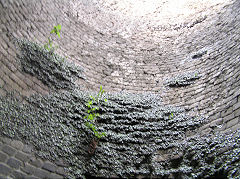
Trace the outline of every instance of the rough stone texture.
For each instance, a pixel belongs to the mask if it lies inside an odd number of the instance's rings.
[[[32,152],[29,155],[29,150],[25,150],[25,152],[24,153],[23,149],[32,148],[32,147],[19,141],[13,140],[8,138],[0,137],[0,141],[2,141],[4,145],[2,146],[6,149],[10,149],[10,144],[11,146],[11,151],[16,150],[18,151],[12,155],[12,151],[8,153],[0,152],[0,177],[7,178],[25,179],[29,178],[33,178],[37,179],[42,178],[55,178],[53,177],[60,178],[65,178],[63,177],[67,175],[65,171],[61,166],[55,165],[54,164],[56,173],[51,173],[50,174],[49,169],[48,165],[45,170],[42,166],[38,164],[30,162],[30,158],[35,160],[37,161],[41,161],[41,159],[37,159]],[[43,161],[48,164],[49,162],[47,161]],[[57,172],[57,171],[61,171],[62,172]],[[50,169],[52,169],[51,166]]]
[[[1,163],[0,164],[0,174],[3,175],[9,175],[11,172],[11,168],[10,168],[7,166]]]
[[[57,39],[56,43],[60,46],[57,53],[68,58],[66,59],[83,67],[86,80],[79,79],[76,83],[84,89],[96,90],[102,84],[107,91],[113,92],[122,90],[135,93],[148,92],[157,93],[162,96],[164,105],[172,105],[186,109],[186,113],[193,116],[200,114],[206,117],[210,121],[199,129],[203,135],[217,131],[224,133],[239,129],[240,103],[240,64],[239,47],[240,35],[238,30],[240,26],[240,16],[239,12],[240,4],[238,0],[210,1],[185,2],[177,4],[178,11],[171,10],[171,5],[170,1],[155,3],[158,1],[141,1],[137,4],[132,1],[82,1],[66,0],[44,1],[20,0],[0,0],[0,95],[5,96],[9,91],[14,90],[18,92],[19,99],[24,100],[26,96],[34,94],[48,94],[50,90],[38,77],[22,71],[21,64],[16,57],[16,51],[12,38],[22,38],[42,44],[46,41],[48,35],[53,25],[61,24],[63,28],[61,34],[61,39]],[[31,154],[35,148],[27,153],[23,152],[21,143],[11,143],[4,138],[5,142],[0,147],[4,155],[1,159],[7,161],[4,156],[13,157],[27,163]],[[180,75],[199,70],[202,76],[189,86],[181,85],[171,88],[163,83],[169,79],[173,79]],[[14,148],[15,153],[8,149]]]
[[[18,160],[13,158],[9,158],[7,162],[8,166],[11,167],[15,169],[19,169],[20,167],[21,165],[22,167],[22,162]]]
[[[5,162],[7,158],[7,154],[0,152],[0,162]]]

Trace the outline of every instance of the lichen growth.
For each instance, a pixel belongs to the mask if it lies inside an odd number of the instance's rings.
[[[23,71],[36,77],[40,80],[46,85],[51,88],[60,89],[69,89],[75,86],[74,82],[79,78],[84,79],[83,70],[81,67],[69,62],[63,58],[52,52],[47,51],[42,47],[36,43],[31,42],[26,40],[14,39],[16,46],[19,50],[17,57],[20,62]]]
[[[37,44],[19,40],[21,54],[19,57],[24,71],[35,76],[46,84],[58,89],[62,88],[69,89],[64,91],[53,90],[50,94],[44,96],[39,94],[33,95],[25,99],[27,103],[23,103],[16,98],[14,93],[8,93],[6,97],[0,96],[0,134],[9,137],[21,140],[34,146],[38,156],[52,161],[61,159],[69,165],[67,169],[69,178],[74,178],[88,176],[96,176],[111,177],[116,176],[125,178],[141,176],[163,178],[206,178],[216,176],[220,174],[230,178],[239,178],[240,131],[228,135],[214,134],[205,137],[197,136],[187,137],[186,132],[197,133],[198,127],[208,120],[201,116],[188,116],[183,108],[162,105],[160,95],[149,93],[138,94],[126,93],[103,93],[102,104],[99,110],[98,132],[106,131],[106,136],[102,138],[96,149],[94,155],[89,155],[88,148],[92,140],[93,132],[86,127],[84,118],[88,109],[86,104],[90,96],[96,97],[97,93],[79,90],[74,84],[73,78],[81,77],[82,71],[71,67],[57,56],[41,49]],[[177,80],[170,80],[169,85],[186,85],[199,78],[200,74],[195,72],[187,75],[178,76]],[[103,102],[107,97],[108,103]]]
[[[35,95],[27,98],[28,104],[23,104],[16,99],[11,95],[0,98],[0,117],[2,120],[0,126],[0,134],[10,137],[22,140],[35,146],[38,156],[48,159],[53,160],[61,158],[69,164],[68,172],[70,177],[82,177],[85,175],[111,177],[112,176],[126,177],[135,176],[144,176],[167,177],[175,175],[191,178],[205,177],[214,175],[214,172],[223,171],[230,175],[239,175],[239,171],[233,172],[235,166],[239,166],[239,160],[236,160],[230,156],[239,155],[239,136],[232,138],[224,136],[198,137],[186,138],[185,132],[188,130],[194,130],[205,121],[200,117],[191,117],[186,115],[184,109],[167,106],[163,106],[158,96],[154,94],[134,94],[126,93],[104,94],[103,98],[107,98],[109,103],[104,103],[100,111],[101,115],[98,121],[99,131],[106,131],[106,137],[102,138],[93,156],[89,156],[88,152],[88,147],[92,139],[91,134],[84,124],[84,119],[86,108],[85,104],[89,99],[89,95],[98,95],[95,93],[86,92],[76,89],[58,93],[55,92],[47,96]],[[158,158],[162,151],[173,149],[170,157],[160,160]],[[231,146],[230,150],[222,154],[218,151],[227,146]],[[173,113],[173,118],[169,119],[170,113]]]
[[[190,85],[195,83],[195,80],[199,79],[202,76],[199,71],[193,71],[195,72],[190,72],[175,76],[166,80],[164,84],[165,86],[174,87],[180,87]]]

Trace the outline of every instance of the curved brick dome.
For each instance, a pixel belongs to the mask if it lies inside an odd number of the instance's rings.
[[[141,0],[137,3],[129,0],[115,1],[96,1],[57,0],[51,1],[13,0],[0,0],[0,87],[0,95],[4,96],[10,91],[18,91],[20,99],[36,94],[48,95],[51,87],[39,77],[24,71],[18,58],[16,46],[13,39],[24,39],[41,44],[45,43],[53,25],[61,24],[61,38],[54,41],[60,47],[55,51],[60,55],[66,57],[68,62],[72,62],[82,67],[84,78],[80,78],[74,83],[84,90],[97,90],[101,84],[107,92],[130,92],[134,94],[148,92],[162,96],[162,105],[169,105],[184,108],[189,116],[200,115],[206,117],[208,122],[198,128],[198,132],[205,135],[216,131],[227,132],[239,129],[240,115],[240,57],[239,53],[240,35],[239,31],[240,25],[240,2],[236,0],[219,0],[214,2],[185,0],[180,2],[172,0],[158,2]],[[9,168],[12,176],[14,167],[10,165],[13,154],[4,153],[6,147],[16,147],[16,142],[12,142],[8,139],[4,139],[0,144],[2,151],[0,156],[9,155],[0,161],[0,172],[9,174],[4,167]],[[50,172],[53,177],[60,177],[64,174],[50,167],[63,167],[45,162],[41,168],[41,172]],[[25,167],[21,172],[30,175]],[[38,172],[35,176],[42,177]]]

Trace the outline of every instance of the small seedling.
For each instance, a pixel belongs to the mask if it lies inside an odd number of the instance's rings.
[[[51,30],[50,35],[48,38],[48,41],[44,46],[45,49],[53,53],[54,51],[55,50],[59,47],[57,46],[53,47],[53,39],[51,38],[51,34],[56,34],[60,39],[60,35],[61,25],[56,25],[58,26],[53,26],[55,27]]]
[[[171,112],[171,114],[169,116],[170,121],[172,118],[173,120],[173,115],[174,117],[173,112]]]
[[[104,92],[102,86],[100,86],[100,91],[98,93],[96,98],[92,96],[90,96],[90,99],[86,105],[88,109],[87,111],[87,115],[83,118],[87,120],[85,124],[90,130],[94,132],[95,138],[96,136],[99,141],[103,136],[106,136],[106,134],[105,132],[99,133],[96,128],[95,124],[96,124],[97,117],[101,116],[100,115],[97,111],[99,110],[99,106],[98,108],[100,97],[101,99]],[[105,102],[107,102],[107,99],[104,99]]]

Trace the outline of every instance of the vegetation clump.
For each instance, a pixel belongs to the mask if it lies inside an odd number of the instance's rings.
[[[240,164],[240,131],[227,135],[215,133],[206,137],[200,136],[187,137],[186,132],[198,133],[198,129],[206,120],[201,116],[189,116],[183,108],[162,105],[160,96],[152,93],[134,94],[125,92],[104,94],[108,102],[101,102],[104,91],[101,86],[97,95],[91,92],[81,91],[74,85],[72,77],[82,77],[82,72],[78,67],[73,68],[61,58],[48,50],[52,48],[52,42],[50,38],[47,50],[36,44],[28,41],[17,40],[21,53],[19,57],[24,71],[35,76],[48,86],[52,86],[58,89],[65,88],[69,90],[54,91],[48,95],[34,95],[26,98],[27,103],[23,104],[10,93],[6,97],[0,96],[0,135],[22,140],[33,145],[37,150],[37,155],[48,160],[57,160],[61,159],[69,165],[67,169],[69,178],[82,178],[87,175],[109,177],[116,176],[124,178],[141,176],[163,178],[207,178],[222,175],[231,178],[240,178],[240,173],[238,169]],[[181,77],[173,81],[173,85],[185,85],[190,83],[194,80],[200,78],[200,74],[192,73],[189,78]],[[102,139],[96,149],[96,143],[91,143],[92,139],[92,134],[98,139]],[[56,28],[53,32],[57,34],[60,29]],[[89,142],[94,151],[88,148]],[[165,155],[163,151],[172,151]],[[96,153],[89,158],[91,152]]]
[[[21,40],[17,39],[16,42],[19,49],[20,54],[17,56],[20,62],[23,71],[31,75],[36,77],[46,85],[51,88],[60,89],[72,89],[75,85],[75,81],[79,78],[85,80],[83,73],[83,68],[67,61],[63,58],[53,53],[53,54],[47,51],[39,45],[35,43],[25,40]]]
[[[86,119],[85,125],[91,130],[93,131],[95,136],[98,140],[102,138],[101,137],[105,136],[106,134],[105,132],[99,133],[97,130],[95,125],[97,121],[96,121],[98,116],[99,118],[100,114],[97,111],[99,110],[99,106],[93,106],[95,105],[99,105],[100,101],[99,97],[100,98],[101,98],[104,92],[104,90],[101,85],[100,87],[100,91],[98,93],[96,98],[91,95],[90,96],[91,99],[89,100],[87,104],[86,104],[88,109],[87,111],[87,115],[83,118]],[[104,99],[105,102],[107,102],[107,99]]]
[[[168,178],[174,176],[185,178],[207,178],[222,174],[231,178],[238,178],[239,174],[240,142],[240,131],[228,135],[220,134],[212,134],[206,137],[200,136],[186,137],[186,131],[196,132],[197,128],[204,123],[204,118],[191,116],[186,115],[185,110],[181,108],[177,108],[169,106],[164,106],[158,96],[154,94],[136,94],[126,93],[104,94],[104,97],[108,99],[108,103],[102,102],[98,112],[102,115],[99,115],[97,121],[97,128],[99,133],[105,132],[107,136],[102,138],[96,149],[95,143],[91,143],[93,131],[86,126],[86,112],[90,108],[85,104],[89,102],[89,95],[97,100],[97,94],[75,89],[59,92],[54,92],[46,96],[36,95],[30,97],[26,99],[28,103],[23,104],[11,95],[4,97],[0,96],[0,135],[22,140],[35,146],[37,150],[37,155],[48,160],[54,160],[61,159],[70,165],[67,169],[70,178],[84,177],[85,175],[110,177],[115,176],[126,178],[131,177],[144,176],[149,177]],[[89,143],[95,149],[94,154],[89,159]],[[166,155],[162,151],[169,151]]]
[[[23,71],[37,78],[41,81],[46,85],[52,89],[71,89],[75,86],[75,82],[77,79],[81,79],[85,80],[84,72],[83,68],[71,62],[66,61],[65,58],[61,57],[53,52],[57,47],[53,47],[53,37],[50,36],[56,34],[60,38],[61,25],[57,25],[52,29],[48,38],[48,42],[43,46],[33,42],[27,40],[23,40],[14,38],[13,41],[14,41],[19,52],[17,55],[17,58],[20,62]]]
[[[166,85],[164,86],[175,87],[180,87],[190,85],[195,83],[195,79],[196,80],[202,77],[202,75],[198,72],[200,71],[195,71],[197,72],[190,72],[183,74],[175,76],[166,80],[164,84]]]

